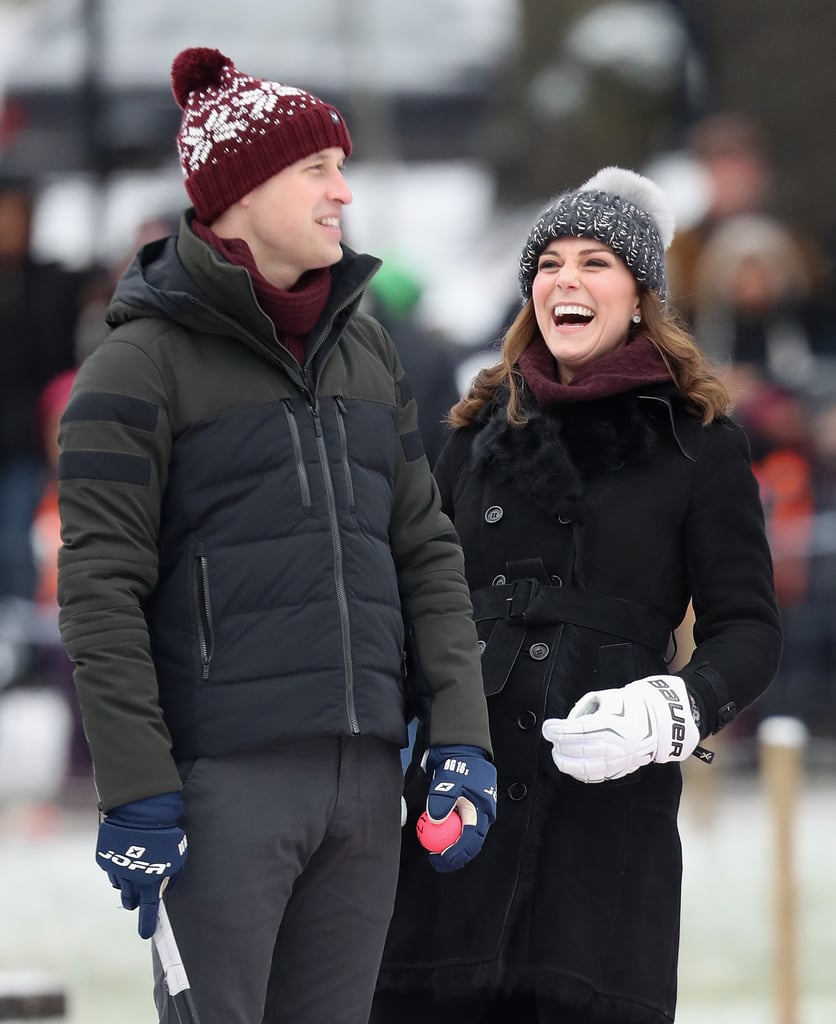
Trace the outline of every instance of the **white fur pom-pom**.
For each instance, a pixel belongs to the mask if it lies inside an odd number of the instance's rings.
[[[602,191],[622,197],[648,213],[656,223],[664,248],[667,249],[673,239],[675,228],[675,219],[672,207],[668,198],[661,188],[648,178],[630,170],[615,166],[609,166],[602,169],[580,187],[578,191]]]

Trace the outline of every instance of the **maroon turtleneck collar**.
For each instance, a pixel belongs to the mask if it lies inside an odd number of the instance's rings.
[[[230,263],[243,267],[249,272],[258,304],[274,325],[277,338],[291,353],[300,365],[304,362],[306,338],[316,324],[326,304],[330,290],[331,276],[328,268],[307,271],[290,290],[281,289],[269,283],[257,268],[250,248],[243,239],[222,239],[207,226],[194,219],[192,226],[195,234],[218,252]]]
[[[564,403],[595,400],[628,392],[647,384],[671,381],[671,375],[659,352],[647,336],[638,335],[626,346],[599,358],[579,371],[569,384],[561,383],[558,377],[558,364],[539,334],[520,355],[518,366],[541,411],[548,411]]]

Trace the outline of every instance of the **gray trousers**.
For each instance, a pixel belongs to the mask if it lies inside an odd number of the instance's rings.
[[[201,758],[185,768],[183,825],[190,843],[184,872],[166,896],[166,904],[202,1024],[366,1024],[395,894],[401,834],[400,803],[403,781],[399,751],[394,745],[369,737],[330,737],[284,742],[266,749],[217,758]],[[161,1024],[177,1024],[177,1012],[169,1007],[159,963],[154,956],[155,998]]]

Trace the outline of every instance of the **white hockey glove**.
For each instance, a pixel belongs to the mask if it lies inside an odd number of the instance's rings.
[[[582,782],[594,783],[621,778],[652,762],[683,761],[695,750],[700,738],[692,714],[684,680],[678,676],[661,675],[643,678],[620,688],[589,692],[579,699],[565,719],[546,719],[542,727],[542,735],[553,745],[552,756],[558,769]]]

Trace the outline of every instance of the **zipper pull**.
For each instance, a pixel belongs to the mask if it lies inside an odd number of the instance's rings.
[[[322,430],[319,412],[318,408],[311,404],[310,409],[313,419],[315,429],[315,433],[318,439],[322,437]]]

